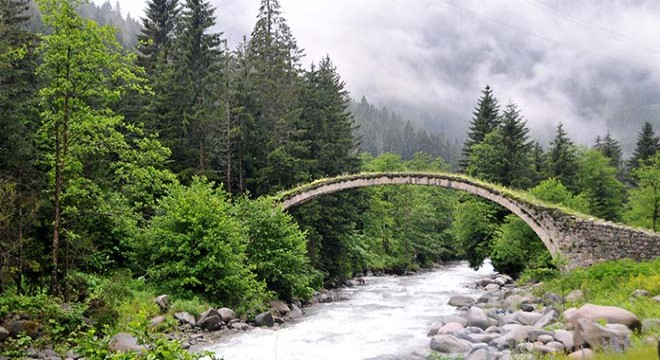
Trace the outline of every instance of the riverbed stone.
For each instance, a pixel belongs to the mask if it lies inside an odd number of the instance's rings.
[[[501,286],[497,284],[490,284],[485,287],[485,290],[489,292],[493,292],[499,290]]]
[[[460,295],[456,295],[451,297],[448,303],[451,306],[457,307],[470,306],[475,304],[475,302],[474,298],[468,296]]]
[[[535,339],[535,340],[540,342],[544,344],[546,344],[554,340],[554,338],[552,335],[544,334],[539,336]],[[532,340],[530,336],[530,340],[534,341]],[[563,348],[563,345],[562,346]]]
[[[534,328],[536,329],[529,330],[528,333],[528,337],[530,341],[537,341],[538,338],[543,335],[549,336],[552,338],[551,339],[547,341],[551,341],[553,337],[553,333],[545,330]]]
[[[134,352],[142,354],[146,352],[146,346],[138,344],[137,339],[133,336],[131,334],[120,332],[113,337],[111,341],[109,346],[109,350],[116,352],[122,352],[127,353]]]
[[[274,324],[274,318],[271,312],[263,312],[255,317],[255,323],[257,326],[261,326],[272,327]]]
[[[464,327],[462,324],[454,322],[450,322],[450,323],[445,324],[437,330],[436,335],[454,334],[464,329]]]
[[[471,307],[468,311],[466,315],[467,325],[472,326],[478,327],[482,329],[487,329],[490,325],[488,318],[486,314],[483,309],[476,307]]]
[[[507,349],[511,349],[515,346],[516,342],[509,334],[505,334],[496,338],[489,342],[489,346],[493,347],[500,351],[506,350]]]
[[[650,294],[647,290],[641,289],[636,289],[632,294],[633,297],[646,297],[650,296]]]
[[[0,341],[4,341],[5,339],[9,337],[9,331],[5,328],[1,326],[0,327]]]
[[[161,324],[165,322],[166,319],[165,316],[160,315],[160,316],[153,317],[149,322],[149,326],[150,328],[154,328]]]
[[[514,339],[516,343],[520,343],[525,341],[529,339],[529,332],[535,328],[531,326],[519,326],[515,328],[511,330],[512,331],[506,335],[508,335],[513,339]]]
[[[221,329],[224,323],[219,315],[206,315],[208,316],[201,317],[197,324],[197,326],[203,329],[210,331],[216,331]]]
[[[285,303],[279,300],[273,300],[269,302],[269,303],[272,309],[274,309],[280,315],[285,315],[289,312],[291,311],[288,305]]]
[[[291,304],[291,309],[285,316],[285,320],[289,321],[292,320],[297,320],[303,318],[303,313],[301,309],[296,305],[295,304]]]
[[[586,348],[575,351],[567,356],[570,359],[578,359],[576,360],[583,359],[590,359],[594,357],[594,353],[593,350]]]
[[[503,335],[496,333],[484,333],[482,334],[473,334],[469,336],[476,341],[476,342],[488,344],[489,343],[493,340]]]
[[[658,302],[660,302],[660,295],[657,295],[652,298],[652,299]]]
[[[592,348],[608,347],[617,350],[624,350],[629,344],[632,331],[626,326],[622,324],[608,324],[602,326],[590,320],[583,318],[578,318],[574,337],[575,345],[579,347],[586,342]]]
[[[464,353],[471,350],[472,347],[469,341],[458,338],[452,335],[437,335],[432,337],[430,343],[430,348],[435,351],[443,353]]]
[[[562,343],[567,350],[572,350],[574,347],[574,340],[573,338],[574,336],[572,332],[562,329],[558,329],[553,332],[553,334],[554,338],[558,341]]]
[[[154,299],[154,301],[158,306],[161,312],[165,312],[169,309],[170,305],[170,298],[168,295],[164,294],[160,295]]]
[[[533,326],[543,315],[541,313],[535,312],[531,312],[517,311],[515,314],[515,319],[523,325]]]
[[[249,324],[242,322],[238,321],[240,322],[235,322],[230,324],[230,327],[237,330],[244,331],[250,330],[252,328]]]
[[[475,348],[470,351],[465,359],[468,360],[496,360],[496,353],[491,349],[487,347],[478,347],[480,348]]]
[[[238,318],[234,310],[231,309],[226,307],[225,307],[217,309],[217,311],[224,322],[228,322]]]
[[[566,348],[561,342],[555,341],[550,341],[544,344],[546,345],[546,346],[554,349],[557,351],[562,351],[566,350]]]
[[[549,325],[554,322],[555,322],[559,315],[557,311],[553,309],[549,309],[538,319],[533,323],[533,326],[537,328],[542,328]]]
[[[443,323],[456,322],[461,324],[464,326],[468,325],[467,324],[467,321],[465,317],[456,315],[445,315],[447,316],[443,316],[441,319]]]
[[[179,321],[179,323],[183,324],[187,324],[191,326],[195,326],[196,322],[195,317],[191,314],[187,312],[175,312],[173,316],[175,319]]]
[[[589,304],[585,304],[574,312],[570,313],[566,318],[576,328],[578,319],[586,319],[594,322],[602,320],[610,324],[622,324],[633,330],[638,329],[641,325],[639,318],[629,311],[618,307],[610,306],[604,306]]]

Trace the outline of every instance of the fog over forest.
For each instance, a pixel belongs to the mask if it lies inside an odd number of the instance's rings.
[[[656,1],[600,1],[596,7],[592,3],[555,0],[468,1],[434,0],[402,1],[350,0],[282,0],[283,11],[301,48],[305,49],[305,63],[317,61],[327,53],[331,56],[354,98],[365,96],[373,103],[397,111],[431,131],[444,131],[462,139],[480,91],[486,84],[490,85],[503,106],[512,101],[519,105],[536,138],[549,142],[557,122],[562,121],[573,139],[578,142],[591,144],[597,133],[603,134],[609,130],[621,140],[627,153],[631,151],[635,134],[645,120],[660,126],[660,34],[656,26],[660,21],[660,4]],[[258,5],[256,0],[214,0],[219,28],[233,48],[251,30]],[[138,7],[134,0],[121,2],[124,9]]]

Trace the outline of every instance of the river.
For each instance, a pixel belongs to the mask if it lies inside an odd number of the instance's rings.
[[[407,357],[414,352],[426,354],[429,348],[429,339],[426,334],[431,326],[439,317],[453,313],[455,309],[446,304],[452,295],[463,294],[477,296],[483,291],[464,287],[467,283],[491,274],[493,270],[488,263],[477,271],[471,270],[464,262],[442,266],[430,271],[410,276],[399,277],[393,276],[365,277],[366,285],[342,290],[349,300],[325,304],[319,304],[305,308],[305,315],[302,321],[275,329],[259,329],[230,336],[207,348],[226,360],[360,360],[384,355]]]

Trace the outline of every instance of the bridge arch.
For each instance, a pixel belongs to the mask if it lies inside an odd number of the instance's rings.
[[[365,174],[347,175],[329,179],[319,180],[279,194],[277,199],[285,210],[295,207],[323,195],[349,189],[385,185],[408,185],[433,186],[464,191],[494,202],[506,208],[519,217],[532,228],[542,241],[553,257],[560,255],[565,256],[568,262],[567,267],[587,266],[601,261],[625,258],[637,260],[652,259],[660,256],[660,234],[634,229],[578,214],[571,213],[556,206],[549,205],[533,200],[521,193],[496,185],[459,175],[446,173],[367,173]]]

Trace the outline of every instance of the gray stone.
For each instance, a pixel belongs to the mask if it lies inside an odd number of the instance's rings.
[[[654,296],[652,299],[658,302],[660,302],[660,295],[656,295],[658,296]]]
[[[553,335],[556,340],[562,343],[567,350],[572,350],[574,347],[573,333],[569,331],[561,329],[557,329],[559,330],[555,330]]]
[[[566,349],[564,345],[560,342],[556,341],[550,341],[544,344],[550,348],[554,349],[557,351],[563,351]]]
[[[164,294],[155,298],[154,301],[158,306],[161,311],[161,312],[165,312],[169,309],[170,305],[170,298],[168,295]]]
[[[160,315],[162,316],[157,316],[152,318],[149,323],[149,325],[152,329],[153,328],[165,322],[165,316],[164,316]]]
[[[536,341],[538,341],[544,344],[546,344],[550,342],[554,339],[552,335],[551,335],[544,334],[537,337]],[[532,340],[531,338],[530,340]],[[563,348],[563,345],[562,346]]]
[[[527,303],[523,303],[520,305],[520,309],[525,312],[531,312],[535,310],[535,306],[532,304]]]
[[[73,350],[69,350],[66,354],[66,359],[77,360],[82,358],[82,356],[78,354]]]
[[[586,304],[581,307],[567,316],[565,315],[568,321],[576,328],[578,319],[586,319],[595,322],[601,320],[611,324],[622,324],[631,329],[638,329],[641,325],[639,318],[629,311],[618,307],[608,306],[602,306],[590,304]]]
[[[466,315],[467,325],[472,326],[478,327],[482,329],[487,329],[490,325],[488,318],[485,312],[481,308],[475,307],[471,307],[468,311]]]
[[[594,353],[591,349],[585,348],[586,349],[581,349],[570,354],[568,356],[569,359],[591,359],[594,357]]]
[[[441,318],[443,323],[456,322],[462,324],[463,326],[467,326],[467,321],[464,317],[456,315],[446,315],[448,316],[444,316]]]
[[[657,330],[660,330],[660,319],[654,318],[648,318],[650,319],[646,319],[642,320],[642,326],[641,328],[643,333],[647,334]]]
[[[432,337],[430,343],[430,348],[435,351],[443,353],[464,353],[471,350],[472,347],[469,341],[463,340],[451,335],[437,335]]]
[[[481,334],[473,334],[469,336],[477,342],[484,343],[488,344],[489,343],[493,340],[501,336],[501,334],[495,333],[485,333]]]
[[[556,304],[561,302],[562,301],[562,297],[560,295],[553,293],[549,292],[544,294],[544,301],[547,303],[552,304]]]
[[[235,322],[230,325],[233,329],[244,331],[250,330],[251,328],[252,327],[248,324],[241,322]]]
[[[499,290],[501,286],[497,284],[490,284],[485,287],[486,292],[487,291],[492,292]]]
[[[650,296],[649,292],[646,290],[640,289],[636,289],[632,294],[633,297],[646,297]]]
[[[36,321],[28,320],[13,320],[5,323],[6,330],[8,331],[10,336],[15,338],[22,334],[30,336],[33,339],[38,339],[41,335],[42,325]]]
[[[544,330],[538,329],[533,329],[528,331],[528,334],[529,340],[533,342],[537,340],[540,336],[544,335],[548,335],[552,337],[553,333]]]
[[[629,328],[621,324],[608,324],[602,326],[590,320],[583,318],[577,319],[577,324],[574,336],[575,345],[579,347],[585,342],[593,349],[604,347],[608,347],[617,350],[623,350],[628,346],[632,332]]]
[[[441,335],[449,334],[453,334],[460,331],[464,329],[463,325],[459,323],[452,322],[450,323],[445,324],[437,330],[436,334]]]
[[[584,297],[584,294],[582,290],[574,290],[570,292],[565,298],[566,301],[570,301],[572,302],[580,299]]]
[[[0,341],[2,341],[9,337],[9,331],[5,328],[1,326],[0,327]]]
[[[272,327],[274,324],[274,318],[271,312],[265,312],[260,314],[255,317],[255,323],[256,325],[261,327],[263,326],[268,327]]]
[[[283,316],[284,315],[291,311],[288,305],[285,303],[279,300],[271,300],[269,304],[276,312]]]
[[[195,317],[191,314],[187,312],[178,312],[176,313],[172,316],[182,324],[187,324],[191,326],[195,326],[196,322]]]
[[[510,335],[506,334],[506,335],[501,336],[492,340],[489,344],[489,346],[494,347],[498,350],[500,351],[508,349],[512,349],[515,346],[516,342]]]
[[[235,311],[229,308],[224,307],[222,308],[217,309],[217,311],[221,317],[224,322],[228,322],[238,318],[235,312]]]
[[[514,328],[508,335],[513,339],[514,339],[516,343],[520,343],[525,341],[529,339],[529,331],[534,330],[534,328],[530,326],[521,326]]]
[[[295,304],[291,304],[291,310],[286,314],[285,319],[286,321],[302,319],[303,317],[303,313],[301,309],[296,305]]]
[[[538,328],[542,328],[554,322],[558,317],[558,313],[554,309],[550,309],[550,310],[546,312],[538,319],[533,323],[533,326]]]
[[[216,331],[221,329],[224,323],[219,315],[211,314],[206,315],[202,317],[201,316],[199,321],[197,322],[197,326],[203,329],[210,331]],[[217,314],[217,310],[215,313]]]
[[[535,324],[543,315],[537,312],[527,312],[519,311],[515,313],[515,319],[522,324],[531,326]]]
[[[476,348],[471,351],[470,351],[465,359],[468,360],[496,360],[496,356],[495,352],[488,348],[484,348],[482,347],[480,348]]]
[[[111,351],[128,353],[132,352],[141,353],[145,353],[147,349],[144,345],[140,345],[137,343],[137,339],[130,334],[126,333],[117,333],[113,338],[110,343],[109,348]]]
[[[443,322],[435,322],[437,323],[433,323],[431,327],[427,333],[427,336],[431,337],[432,336],[436,335],[439,329],[444,325]]]
[[[460,295],[456,295],[451,297],[448,303],[450,306],[461,307],[466,306],[470,306],[475,304],[475,300],[472,297]]]

